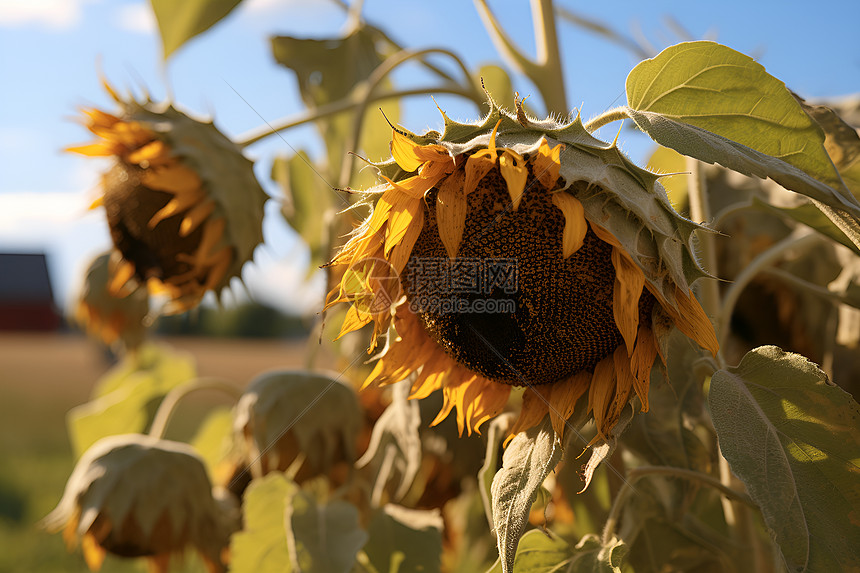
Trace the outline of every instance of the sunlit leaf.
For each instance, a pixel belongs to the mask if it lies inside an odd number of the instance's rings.
[[[783,83],[765,72],[763,67],[747,56],[713,42],[687,42],[668,48],[652,59],[642,62],[632,70],[627,79],[628,106],[625,111],[643,131],[660,144],[708,163],[717,163],[746,175],[772,179],[786,188],[810,197],[828,218],[855,244],[860,246],[860,205],[843,184],[824,147],[824,134],[818,124],[806,114]]]
[[[675,173],[679,175],[670,175],[660,180],[673,206],[680,212],[686,211],[688,207],[688,178],[686,160],[683,155],[668,147],[658,146],[647,161],[647,168],[659,174]]]
[[[368,539],[368,533],[360,528],[358,509],[345,501],[332,501],[328,503],[319,503],[308,494],[297,490],[287,504],[285,525],[293,571],[304,573],[347,573],[352,570],[356,555]]]
[[[211,477],[215,477],[218,473],[219,467],[229,452],[232,434],[233,413],[231,408],[221,407],[209,412],[197,431],[190,443],[204,461]]]
[[[764,346],[749,352],[737,367],[718,371],[712,378],[709,395],[710,406],[721,449],[735,474],[743,480],[751,497],[758,504],[790,571],[848,571],[860,568],[860,526],[860,406],[845,392],[830,382],[822,371],[802,356],[785,352],[774,346]]]
[[[503,456],[503,466],[495,475],[491,488],[492,498],[493,518],[500,558],[503,565],[503,572],[511,573],[518,543],[527,523],[530,509],[545,478],[556,466],[561,459],[562,447],[552,427],[548,414],[540,424],[516,435],[508,445]]]
[[[183,0],[178,2],[173,0],[150,0],[161,34],[164,58],[166,59],[177,49],[193,37],[207,30],[230,13],[242,0]]]
[[[603,545],[599,537],[592,534],[587,535],[574,547],[552,534],[548,534],[542,531],[532,530],[523,535],[513,563],[513,571],[517,573],[620,573],[622,562],[627,552],[627,545],[614,537],[607,545]],[[502,573],[503,569],[501,562],[497,562],[487,573]]]
[[[96,399],[71,409],[67,415],[68,432],[77,457],[99,439],[110,435],[143,432],[148,426],[161,399],[173,388],[195,377],[194,360],[188,355],[174,352],[165,347],[146,346],[142,348],[137,356],[129,355],[97,384]]]
[[[437,511],[411,509],[389,504],[373,513],[369,527],[369,540],[365,546],[364,550],[371,564],[379,571],[396,571],[400,573],[439,573],[442,550],[442,534],[443,522],[441,514]]]
[[[273,473],[253,481],[245,492],[243,506],[243,530],[232,535],[230,550],[230,571],[234,573],[288,573],[292,570],[286,532],[285,517],[287,501],[299,490],[296,485],[280,473]]]
[[[392,395],[392,401],[374,425],[369,445],[363,456],[356,463],[356,467],[361,468],[373,462],[376,472],[374,491],[380,490],[392,479],[396,479],[395,488],[392,499],[399,501],[406,495],[421,467],[422,453],[421,439],[419,433],[421,418],[418,400],[407,400],[412,382],[408,380],[394,385]]]

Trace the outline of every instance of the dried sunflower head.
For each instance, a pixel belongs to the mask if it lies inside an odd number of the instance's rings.
[[[115,163],[102,177],[103,195],[97,203],[104,205],[114,245],[122,255],[125,264],[119,267],[110,284],[111,292],[119,292],[130,281],[148,283],[150,287],[169,296],[166,312],[180,312],[195,307],[208,289],[219,293],[252,257],[254,249],[262,240],[263,205],[267,197],[254,175],[251,162],[242,155],[240,148],[217,130],[212,123],[194,120],[170,105],[121,98],[106,84],[108,90],[120,107],[120,113],[112,114],[96,109],[84,109],[87,127],[101,139],[91,144],[67,149],[84,155],[114,157]]]
[[[57,507],[43,521],[44,528],[53,531],[61,530],[70,550],[80,539],[87,564],[93,572],[100,568],[106,552],[125,557],[147,557],[155,571],[167,572],[171,554],[179,553],[190,546],[197,550],[211,573],[226,571],[222,556],[229,543],[229,536],[238,526],[216,501],[203,462],[189,445],[140,435],[114,435],[98,441],[80,458],[67,483],[64,494]]]
[[[88,267],[81,292],[75,308],[75,320],[92,336],[100,339],[106,344],[110,345],[120,339],[127,349],[136,349],[146,337],[146,322],[149,311],[149,297],[146,289],[139,287],[115,295],[108,291],[108,283],[121,259],[117,253],[106,253],[97,257]]]
[[[488,117],[470,126],[445,117],[445,133],[429,132],[422,137],[394,128],[391,161],[378,166],[385,183],[366,192],[373,211],[333,259],[334,270],[374,268],[365,281],[343,281],[329,294],[328,304],[352,301],[340,334],[374,323],[372,350],[381,334],[393,329],[366,384],[392,384],[417,371],[411,396],[419,399],[441,388],[445,399],[437,423],[455,409],[460,431],[471,432],[503,409],[514,386],[528,386],[514,433],[534,426],[548,413],[559,435],[578,400],[586,395],[600,437],[607,437],[634,391],[647,411],[650,369],[658,356],[665,361],[663,345],[672,325],[714,354],[718,346],[711,323],[691,292],[692,282],[705,275],[692,251],[691,236],[697,225],[674,212],[656,175],[636,166],[614,146],[591,137],[578,118],[568,123],[527,118],[519,104],[516,116],[491,102]],[[392,300],[389,282],[396,275],[404,295],[389,305],[371,303],[373,298]]]

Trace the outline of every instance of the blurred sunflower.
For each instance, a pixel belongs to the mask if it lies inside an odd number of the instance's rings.
[[[143,341],[146,335],[147,326],[146,322],[149,311],[149,298],[146,289],[140,287],[128,290],[121,295],[110,294],[108,287],[110,278],[114,273],[111,269],[122,262],[117,253],[107,253],[96,257],[89,266],[86,272],[84,283],[75,308],[74,319],[92,336],[100,339],[109,346],[119,339],[127,349],[136,349]]]
[[[197,550],[211,573],[226,572],[225,559],[231,533],[238,529],[238,519],[228,497],[215,497],[203,462],[191,447],[185,444],[134,434],[104,437],[88,449],[77,463],[66,485],[64,494],[57,506],[41,523],[49,531],[61,531],[70,550],[80,541],[88,567],[93,571],[99,570],[107,552],[123,557],[147,557],[152,571],[167,573],[171,555],[182,553],[189,546]]]
[[[344,277],[330,293],[326,303],[351,302],[340,335],[374,322],[371,353],[386,332],[386,344],[364,386],[391,384],[417,372],[410,398],[422,398],[441,388],[445,402],[434,423],[438,423],[455,409],[459,430],[471,433],[504,408],[514,386],[525,386],[521,412],[512,432],[516,433],[538,424],[548,412],[559,436],[579,399],[585,395],[600,438],[608,436],[634,392],[647,412],[650,371],[658,355],[665,362],[665,342],[672,325],[714,354],[719,349],[711,322],[691,292],[690,284],[706,275],[692,251],[691,236],[697,225],[674,212],[656,175],[637,167],[613,145],[593,138],[578,118],[566,124],[527,118],[518,102],[516,116],[490,101],[490,113],[473,126],[455,122],[443,114],[446,130],[419,136],[394,128],[390,161],[378,165],[384,184],[365,192],[372,211],[329,265]],[[399,278],[398,289],[391,289],[392,278]]]
[[[100,140],[90,144],[66,149],[83,155],[114,157],[115,163],[102,177],[103,195],[93,206],[104,205],[113,241],[124,260],[111,279],[110,291],[118,294],[129,283],[146,283],[155,292],[165,292],[170,299],[165,312],[181,312],[196,306],[206,291],[213,290],[218,294],[252,257],[254,249],[262,240],[263,205],[267,197],[254,176],[251,162],[242,155],[240,148],[217,130],[213,124],[194,120],[166,103],[158,105],[149,100],[121,99],[109,85],[104,86],[122,109],[115,115],[96,109],[83,109],[86,125]]]

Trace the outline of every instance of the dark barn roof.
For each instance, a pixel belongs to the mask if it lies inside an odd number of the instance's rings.
[[[60,318],[55,307],[45,253],[0,253],[0,330],[55,330],[60,324]]]

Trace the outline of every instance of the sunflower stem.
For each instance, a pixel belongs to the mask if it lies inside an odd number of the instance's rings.
[[[740,502],[751,507],[757,507],[747,495],[726,486],[718,480],[709,475],[689,469],[667,466],[641,466],[628,471],[626,480],[612,506],[602,534],[603,543],[608,544],[615,534],[623,510],[632,495],[636,492],[634,484],[640,480],[647,477],[664,476],[680,478],[699,482],[717,490],[730,499]]]
[[[148,435],[159,439],[163,438],[167,427],[180,401],[190,393],[200,390],[219,390],[229,394],[237,400],[242,394],[242,389],[232,382],[226,379],[214,377],[200,377],[186,382],[168,392],[158,407],[151,426]]]
[[[731,318],[736,304],[744,289],[761,270],[772,265],[785,255],[788,251],[808,249],[823,240],[818,234],[810,232],[802,235],[790,235],[760,254],[752,260],[734,280],[726,291],[717,319],[717,333],[721,349],[718,356],[721,365],[726,364],[722,349],[726,344],[729,334]]]
[[[584,124],[584,128],[590,133],[591,133],[604,126],[615,121],[619,121],[629,118],[625,107],[618,107],[607,111],[590,120]]]
[[[348,111],[363,104],[360,94],[353,92],[348,96],[339,100],[272,122],[254,129],[238,137],[234,141],[239,147],[246,147],[282,131]],[[373,95],[369,101],[373,102],[422,95],[445,93],[460,96],[474,101],[474,90],[451,84],[440,86],[426,87],[387,91]]]

